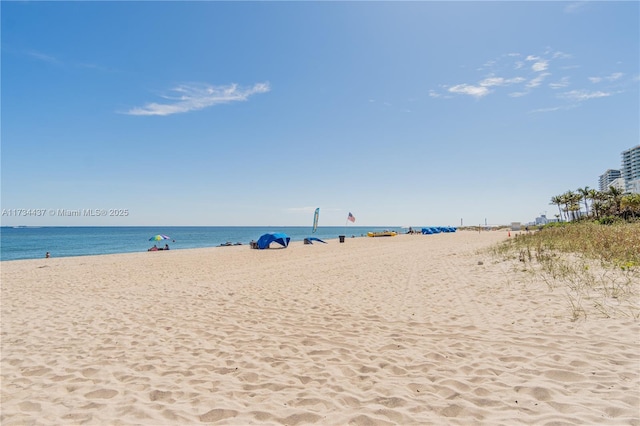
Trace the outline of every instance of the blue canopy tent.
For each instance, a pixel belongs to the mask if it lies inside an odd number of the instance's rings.
[[[326,242],[316,237],[309,237],[304,239],[304,244],[313,244],[313,241],[316,241],[327,244],[326,243]]]
[[[270,243],[275,242],[281,245],[286,248],[290,241],[290,237],[283,233],[269,233],[263,235],[258,239],[257,244],[257,249],[264,249],[269,248]]]

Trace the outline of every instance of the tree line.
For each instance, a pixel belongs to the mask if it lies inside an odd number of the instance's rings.
[[[570,190],[560,195],[552,196],[550,204],[557,205],[559,214],[554,215],[561,221],[573,221],[585,219],[594,219],[602,221],[621,219],[629,221],[640,220],[640,194],[632,193],[625,193],[621,190],[615,187],[611,186],[605,191],[600,191],[586,187],[574,191]],[[584,205],[584,211],[581,210]]]

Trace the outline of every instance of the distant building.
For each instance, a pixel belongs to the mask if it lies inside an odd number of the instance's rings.
[[[621,177],[610,182],[605,191],[608,190],[609,187],[613,187],[619,190],[624,193],[626,190],[626,183],[625,179]]]
[[[626,184],[626,191],[632,193],[640,194],[640,180],[636,180]]]
[[[599,177],[599,190],[603,192],[608,190],[612,182],[622,177],[621,171],[616,169],[608,169],[604,174]]]
[[[546,216],[547,215],[541,215],[540,217],[536,217],[535,220],[535,225],[545,225],[550,222],[549,221]]]
[[[622,152],[622,161],[621,176],[625,182],[625,192],[631,192],[640,193],[640,145],[639,145]]]

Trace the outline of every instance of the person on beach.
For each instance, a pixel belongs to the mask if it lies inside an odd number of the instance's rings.
[[[164,250],[169,250],[169,248],[168,244],[165,244]]]
[[[148,250],[149,251],[158,251],[158,248],[155,244],[153,247]]]
[[[46,252],[45,258],[50,258],[50,252]]]

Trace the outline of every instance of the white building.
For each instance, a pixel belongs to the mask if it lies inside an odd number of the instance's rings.
[[[626,190],[626,182],[624,178],[619,178],[610,182],[607,188],[607,191],[609,187],[613,187],[619,190],[624,193]]]
[[[541,215],[540,217],[536,217],[535,220],[535,225],[545,225],[550,222],[547,218],[546,215]]]
[[[621,176],[625,182],[625,191],[628,192],[640,193],[640,145],[639,145],[622,152],[622,161]]]
[[[599,176],[599,190],[603,192],[607,191],[611,185],[612,182],[622,177],[621,171],[616,169],[608,169],[604,174]]]

